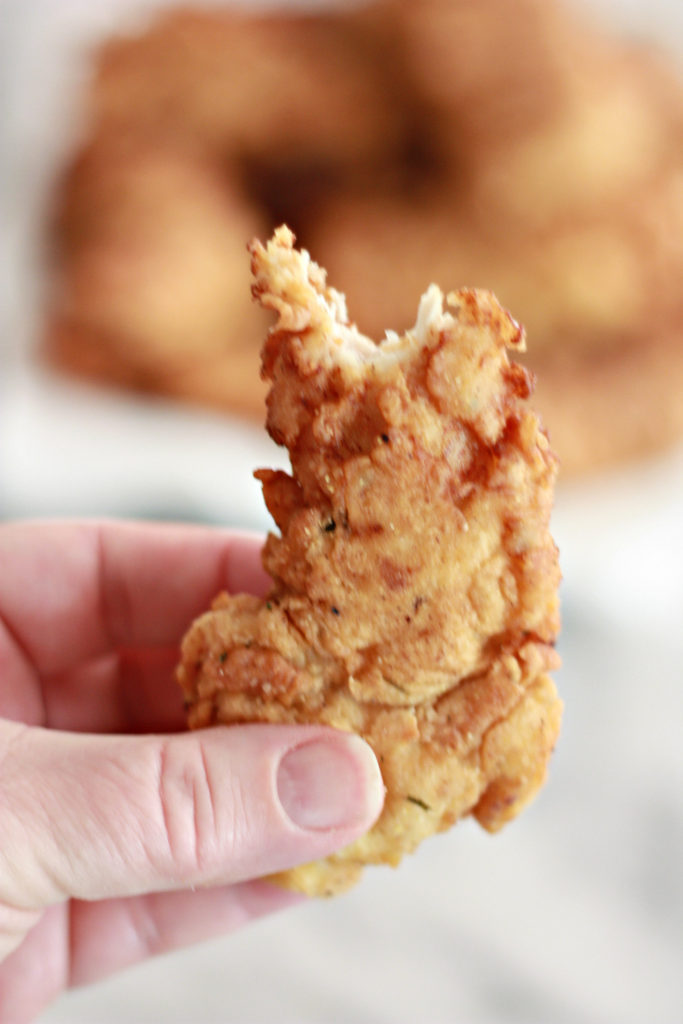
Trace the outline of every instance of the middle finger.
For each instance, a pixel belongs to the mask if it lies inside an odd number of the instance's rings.
[[[179,656],[176,647],[144,650],[128,650],[104,656],[80,666],[70,672],[54,675],[43,681],[43,688],[47,727],[75,732],[112,733],[174,732],[185,728],[185,719],[182,692],[174,677],[174,670]]]

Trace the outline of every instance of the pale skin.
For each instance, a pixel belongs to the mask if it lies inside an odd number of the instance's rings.
[[[381,810],[383,789],[374,755],[361,740],[318,727],[223,726],[194,733],[185,732],[182,696],[172,674],[182,633],[220,590],[264,593],[268,583],[260,564],[260,538],[228,532],[180,526],[102,523],[19,523],[0,526],[0,1020],[18,1024],[32,1019],[65,988],[94,981],[147,957],[238,928],[256,918],[299,902],[299,897],[258,879],[269,873],[329,854],[368,830]]]

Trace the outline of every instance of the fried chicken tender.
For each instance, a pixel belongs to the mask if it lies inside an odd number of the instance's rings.
[[[392,94],[386,70],[366,36],[358,32],[344,10],[253,12],[220,5],[206,8],[196,6],[165,10],[139,34],[113,36],[98,51],[91,101],[93,119],[102,126],[134,125],[144,130],[165,129],[191,137],[219,156],[275,161],[296,155],[296,161],[373,161],[396,142],[403,116]]]
[[[361,734],[375,750],[387,790],[384,812],[370,833],[335,855],[277,876],[278,882],[312,895],[336,894],[356,882],[365,863],[396,863],[420,841],[470,813],[491,832],[515,816],[541,786],[560,725],[561,704],[548,672],[559,663],[552,646],[558,631],[558,552],[548,531],[557,463],[535,414],[526,406],[532,383],[526,370],[508,360],[506,349],[523,349],[524,332],[488,291],[460,290],[444,298],[435,284],[422,297],[415,326],[402,337],[392,332],[378,345],[350,325],[343,296],[326,284],[325,274],[282,226],[267,245],[251,244],[254,295],[279,317],[262,350],[262,371],[269,384],[267,427],[274,439],[289,449],[292,472],[259,470],[265,501],[281,533],[267,538],[262,560],[274,583],[268,598],[222,595],[185,635],[178,672],[193,729],[219,722],[316,722]]]
[[[261,215],[246,204],[238,188],[196,149],[158,136],[119,131],[96,135],[67,170],[54,216],[57,225],[52,286],[53,315],[47,340],[52,358],[93,377],[141,389],[153,389],[251,413],[261,412],[265,395],[258,382],[258,348],[264,325],[249,299],[249,276],[244,260],[244,241],[264,226]]]

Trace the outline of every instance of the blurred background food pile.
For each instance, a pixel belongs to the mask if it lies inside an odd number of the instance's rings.
[[[52,294],[47,314],[47,349],[62,366],[108,381],[182,397],[262,419],[264,391],[257,372],[264,323],[250,301],[246,241],[286,221],[342,291],[361,330],[380,340],[386,328],[404,330],[414,322],[418,298],[432,280],[447,290],[464,285],[489,287],[528,330],[530,366],[538,373],[538,401],[566,473],[599,467],[662,447],[683,433],[683,85],[676,65],[649,46],[624,41],[572,7],[540,0],[376,0],[367,4],[296,13],[195,7],[166,10],[135,31],[115,33],[94,51],[91,77],[82,95],[83,134],[55,191],[50,231]]]
[[[681,726],[683,719],[683,467],[682,111],[683,5],[677,0],[424,0],[304,3],[265,13],[266,0],[187,0],[181,9],[166,0],[0,0],[2,174],[0,256],[0,517],[111,515],[194,520],[262,530],[272,527],[252,470],[287,463],[266,435],[257,357],[265,325],[250,298],[246,242],[285,218],[348,296],[351,315],[373,337],[412,323],[419,294],[433,278],[445,289],[471,284],[491,287],[528,330],[528,359],[538,376],[538,399],[563,462],[553,524],[563,574],[560,691],[566,712],[547,786],[521,820],[493,838],[467,821],[427,843],[396,872],[377,867],[346,897],[298,908],[231,936],[152,962],[66,997],[43,1015],[44,1024],[251,1021],[500,1024],[549,1021],[636,1024],[679,1020],[682,1005],[683,845]]]

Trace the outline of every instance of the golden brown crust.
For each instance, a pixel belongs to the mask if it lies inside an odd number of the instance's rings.
[[[552,647],[558,630],[558,554],[548,530],[557,464],[535,414],[526,406],[532,383],[526,370],[508,360],[506,349],[523,349],[523,331],[490,293],[465,290],[448,295],[447,310],[435,285],[424,295],[414,330],[376,345],[349,327],[343,297],[327,286],[323,271],[294,247],[291,233],[281,228],[267,247],[252,245],[253,289],[263,306],[278,313],[263,350],[263,371],[269,381],[268,430],[289,451],[293,474],[260,470],[265,499],[281,533],[268,538],[262,560],[274,583],[267,600],[222,595],[185,635],[179,672],[193,728],[220,722],[319,722],[360,733],[375,748],[388,792],[383,815],[368,835],[325,862],[284,874],[280,881],[314,894],[337,892],[356,880],[364,863],[395,863],[423,839],[470,813],[492,831],[514,816],[541,785],[559,726],[561,706],[548,673],[558,662]]]

